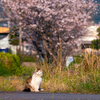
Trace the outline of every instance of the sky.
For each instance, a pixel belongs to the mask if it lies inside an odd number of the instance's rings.
[[[99,23],[100,21],[100,6],[98,7],[99,11],[98,14],[93,17],[95,18],[93,18],[95,23]],[[100,0],[94,0],[97,1],[99,4],[100,2]]]

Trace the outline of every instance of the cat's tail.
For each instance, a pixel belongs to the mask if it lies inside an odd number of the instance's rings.
[[[31,92],[30,88],[26,89],[24,89],[23,92]]]
[[[31,92],[30,88],[26,88],[28,89],[24,89],[23,92]],[[44,89],[40,89],[39,87],[39,92],[42,91],[44,91]]]
[[[39,91],[44,91],[44,89],[39,88]]]

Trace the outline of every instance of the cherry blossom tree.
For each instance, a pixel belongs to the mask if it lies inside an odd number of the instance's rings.
[[[84,28],[85,28],[93,23],[92,19],[93,15],[97,13],[97,8],[98,4],[92,0],[1,0],[1,2],[0,2],[3,6],[4,12],[8,18],[10,18],[12,23],[17,27],[21,27],[23,31],[23,39],[24,37],[27,41],[35,46],[37,53],[43,56],[46,55],[49,60],[52,61],[57,60],[57,56],[60,56],[60,60],[68,55],[77,47],[75,40],[85,33],[83,32]],[[43,53],[43,54],[41,53],[42,51]]]

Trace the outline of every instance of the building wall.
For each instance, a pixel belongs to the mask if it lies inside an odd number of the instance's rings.
[[[0,34],[0,49],[10,48],[9,47],[9,39],[8,34]]]

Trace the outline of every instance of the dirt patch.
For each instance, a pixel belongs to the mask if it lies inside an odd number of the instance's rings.
[[[32,62],[24,62],[20,65],[23,67],[23,66],[30,67],[36,67],[37,66],[36,63]]]

